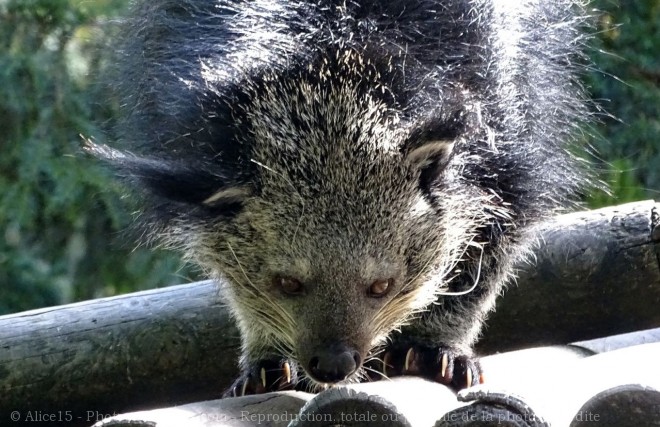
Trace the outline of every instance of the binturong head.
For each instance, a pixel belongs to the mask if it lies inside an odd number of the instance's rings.
[[[385,343],[388,334],[430,306],[443,286],[442,279],[462,256],[476,225],[469,208],[449,217],[444,212],[456,210],[453,204],[470,203],[453,193],[450,163],[457,136],[431,129],[426,121],[408,123],[374,64],[350,51],[337,51],[336,63],[300,71],[292,76],[268,75],[245,86],[245,101],[233,107],[234,119],[241,130],[237,137],[238,143],[251,148],[249,163],[255,170],[253,183],[220,189],[202,203],[214,208],[222,208],[226,196],[233,206],[237,194],[243,195],[238,211],[229,218],[194,225],[183,239],[191,256],[227,283],[226,294],[244,337],[245,356],[249,359],[265,357],[274,350],[295,360],[315,383],[335,383],[358,377],[357,373],[374,348]],[[458,124],[441,122],[445,129]]]
[[[360,378],[363,364],[392,332],[432,305],[481,224],[472,206],[485,196],[463,184],[456,172],[462,161],[456,149],[463,142],[464,103],[457,100],[459,89],[447,87],[444,108],[421,115],[401,102],[416,94],[397,92],[398,69],[386,62],[375,63],[351,49],[338,49],[322,62],[284,75],[267,71],[243,80],[229,97],[226,92],[208,95],[208,103],[231,117],[209,118],[205,123],[221,142],[196,141],[181,143],[172,152],[141,157],[91,145],[88,149],[114,161],[131,181],[144,188],[150,215],[144,215],[150,232],[166,245],[183,249],[187,256],[221,282],[224,295],[242,333],[244,367],[260,359],[280,355],[293,359],[314,384],[331,384]]]

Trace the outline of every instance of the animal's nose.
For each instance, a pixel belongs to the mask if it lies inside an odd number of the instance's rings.
[[[308,374],[315,380],[322,383],[335,383],[344,380],[352,375],[358,368],[361,364],[361,358],[360,353],[355,350],[343,345],[333,346],[319,350],[310,360],[308,364]]]

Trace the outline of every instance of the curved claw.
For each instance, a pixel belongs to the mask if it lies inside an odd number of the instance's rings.
[[[290,360],[263,360],[256,363],[250,368],[244,371],[232,385],[223,395],[223,397],[239,397],[248,395],[259,394],[277,391],[293,389],[297,383],[297,373]]]
[[[420,376],[448,386],[457,391],[483,382],[483,374],[477,359],[461,354],[450,347],[430,347],[418,345],[404,347],[390,347],[382,356],[380,366],[372,366],[371,368],[381,372],[385,378],[402,375],[409,375]]]

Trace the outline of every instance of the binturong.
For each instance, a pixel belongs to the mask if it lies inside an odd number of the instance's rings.
[[[147,241],[178,249],[217,281],[242,335],[241,373],[227,395],[243,395],[285,389],[316,389],[329,385],[415,374],[460,389],[481,382],[481,369],[472,349],[495,299],[534,246],[534,226],[572,204],[589,180],[577,147],[589,109],[577,76],[583,66],[585,8],[577,0],[292,0],[141,0],[134,4],[119,44],[122,149],[87,143],[87,150],[113,164],[143,202],[141,221]]]

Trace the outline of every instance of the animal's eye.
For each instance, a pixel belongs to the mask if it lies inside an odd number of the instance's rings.
[[[379,298],[387,295],[393,286],[395,280],[391,278],[389,279],[382,279],[374,281],[370,286],[368,290],[368,296],[375,298]]]
[[[275,278],[275,282],[276,286],[280,288],[285,294],[290,295],[298,295],[303,294],[304,288],[301,282],[296,279],[288,277],[282,277],[280,276]]]

